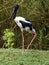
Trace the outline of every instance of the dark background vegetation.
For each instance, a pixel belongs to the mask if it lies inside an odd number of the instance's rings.
[[[17,13],[17,16],[21,16],[25,18],[28,18],[33,24],[33,25],[35,28],[37,32],[37,37],[32,44],[30,48],[38,49],[42,49],[46,50],[49,49],[49,0],[23,0],[22,4],[21,4],[19,9]],[[13,28],[15,25],[15,22],[12,20],[10,20],[8,19],[12,11],[12,9],[14,5],[14,4],[19,3],[22,1],[20,0],[0,0],[0,48],[3,47],[5,41],[3,40],[4,30],[7,29],[8,29],[13,30],[15,35],[14,39],[14,43],[13,47],[16,48],[21,48],[22,47],[21,36],[21,32],[19,28],[18,27],[17,25],[15,29],[14,30],[13,29]],[[25,48],[26,48],[33,36],[33,35],[28,33],[24,31],[25,39]]]

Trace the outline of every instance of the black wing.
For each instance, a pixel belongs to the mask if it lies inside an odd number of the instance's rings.
[[[28,23],[24,21],[20,21],[22,20],[18,21],[22,24],[23,28],[27,27],[31,28],[29,29],[32,30],[32,23]]]

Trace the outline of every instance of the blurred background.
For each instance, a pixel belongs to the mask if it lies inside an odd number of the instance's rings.
[[[15,4],[22,2],[20,6],[18,11],[17,12],[17,16],[21,16],[30,20],[32,23],[35,29],[36,29],[37,35],[36,39],[35,39],[30,48],[31,49],[35,49],[48,50],[49,48],[49,0],[0,0],[0,48],[7,48],[11,47],[16,48],[22,48],[21,33],[21,32],[18,26],[16,25],[15,29],[14,27],[16,23],[15,23],[13,19],[9,20],[8,18],[10,17],[13,7]],[[28,33],[25,31],[24,30],[25,40],[25,49],[27,47],[29,43],[33,36],[33,35]]]

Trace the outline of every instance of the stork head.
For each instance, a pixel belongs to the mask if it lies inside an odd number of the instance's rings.
[[[11,19],[13,16],[13,20],[16,16],[17,11],[19,8],[19,4],[15,4],[13,8],[13,10],[10,17]]]
[[[16,12],[18,10],[19,6],[19,4],[15,4],[14,7]]]

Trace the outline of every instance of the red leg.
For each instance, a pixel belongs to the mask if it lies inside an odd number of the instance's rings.
[[[37,35],[36,32],[33,32],[34,36],[31,41],[27,48],[28,50],[30,46],[32,42],[33,42]]]
[[[24,49],[24,35],[22,31],[22,49]]]

